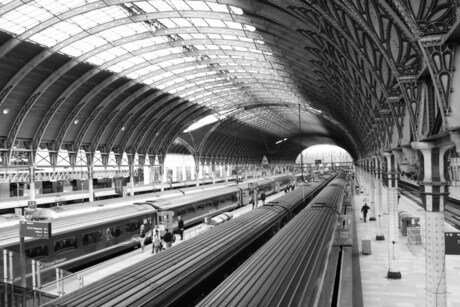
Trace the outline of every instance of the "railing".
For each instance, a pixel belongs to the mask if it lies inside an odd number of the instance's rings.
[[[84,285],[83,278],[78,275],[59,269],[45,269],[40,262],[26,258],[25,265],[21,265],[21,261],[20,254],[6,250],[0,249],[2,256],[0,263],[0,270],[3,274],[0,302],[0,306],[39,306],[57,297],[76,290]]]
[[[407,245],[413,254],[417,254],[417,250],[416,246],[422,246],[422,241],[421,228],[419,227],[407,227]]]

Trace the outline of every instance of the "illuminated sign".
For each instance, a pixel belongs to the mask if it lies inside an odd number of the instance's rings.
[[[21,221],[20,224],[20,236],[25,237],[32,237],[49,239],[52,235],[51,226],[51,222],[29,222]]]

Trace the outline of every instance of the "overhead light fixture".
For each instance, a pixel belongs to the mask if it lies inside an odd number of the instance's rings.
[[[75,119],[74,122],[75,126],[76,125],[79,123],[79,119]]]
[[[276,144],[282,143],[283,142],[287,140],[287,138],[283,138],[285,139],[282,139],[276,142]]]
[[[125,130],[125,126],[124,125],[121,129],[123,132]]]
[[[9,113],[10,109],[8,108],[4,108],[2,111],[3,114],[5,115]]]

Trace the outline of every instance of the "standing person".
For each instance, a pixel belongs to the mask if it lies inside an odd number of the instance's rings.
[[[367,204],[367,203],[365,203],[362,208],[361,211],[363,214],[363,218],[365,223],[366,222],[367,214],[370,209],[369,205],[368,207]]]
[[[265,205],[266,195],[267,194],[263,193],[261,195],[262,205]]]
[[[161,246],[160,237],[157,229],[156,229],[152,239],[152,254],[156,254],[160,252],[161,250]]]
[[[172,245],[172,235],[173,237],[172,233],[169,232],[169,229],[165,229],[166,233],[164,234],[163,239],[165,243],[166,247],[166,249],[170,248]]]
[[[178,216],[178,233],[180,234],[181,238],[182,241],[183,239],[184,225],[184,221],[181,218],[181,216]]]
[[[142,252],[144,251],[145,239],[146,235],[145,230],[145,226],[143,223],[140,228],[140,241]]]

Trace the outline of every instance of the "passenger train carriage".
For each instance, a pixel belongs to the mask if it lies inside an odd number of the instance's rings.
[[[63,215],[52,220],[52,236],[49,240],[41,239],[26,238],[25,253],[27,257],[40,261],[43,268],[58,266],[66,270],[75,270],[88,263],[95,262],[139,246],[139,229],[143,223],[146,227],[146,244],[151,242],[151,228],[161,226],[162,221],[157,216],[157,212],[166,211],[173,213],[174,222],[177,228],[177,216],[181,215],[187,227],[194,224],[201,223],[205,218],[209,218],[234,209],[241,205],[242,191],[239,187],[223,187],[197,193],[164,199],[151,200],[112,208],[108,210],[96,211],[74,215]],[[0,239],[0,248],[19,253],[19,225],[2,228],[2,235]],[[17,277],[19,272],[15,272]]]

